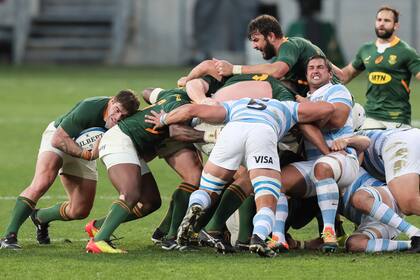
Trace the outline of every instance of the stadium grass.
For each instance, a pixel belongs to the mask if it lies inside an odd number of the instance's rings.
[[[0,250],[0,279],[151,279],[183,279],[187,278],[208,279],[268,279],[273,278],[296,279],[368,279],[372,278],[389,279],[415,279],[420,274],[419,255],[403,253],[368,254],[348,254],[341,252],[332,256],[316,252],[291,252],[273,259],[263,259],[247,253],[240,253],[233,255],[218,255],[210,249],[204,249],[194,252],[166,252],[151,244],[150,237],[168,207],[169,196],[179,181],[175,173],[162,160],[154,160],[150,165],[160,187],[163,203],[159,211],[144,219],[124,224],[115,233],[124,239],[117,241],[119,247],[127,249],[130,253],[123,255],[91,255],[85,253],[84,248],[87,242],[84,226],[87,221],[105,215],[113,199],[117,197],[116,192],[108,180],[103,165],[99,164],[100,177],[94,206],[88,220],[53,223],[50,229],[52,244],[46,247],[36,244],[34,227],[29,220],[22,226],[19,236],[20,243],[24,249],[20,251]],[[3,234],[17,195],[30,183],[42,131],[51,120],[68,110],[81,99],[91,96],[112,95],[122,88],[131,88],[139,92],[146,87],[157,87],[170,88],[175,86],[177,78],[189,70],[185,68],[139,68],[60,66],[34,66],[18,67],[0,66],[0,129],[1,133],[0,158],[0,233]],[[58,179],[45,197],[38,202],[38,207],[45,207],[65,199],[65,193]],[[348,85],[358,102],[364,103],[365,80],[360,78]],[[420,119],[420,84],[416,82],[412,89],[413,119]],[[317,235],[317,226],[313,223],[299,231],[291,231],[296,239],[309,239]],[[420,227],[420,217],[409,217],[410,221]],[[348,221],[345,225],[348,233],[352,231],[352,226]]]

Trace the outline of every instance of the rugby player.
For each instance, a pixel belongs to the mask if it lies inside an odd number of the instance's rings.
[[[37,239],[40,244],[49,244],[48,226],[51,221],[58,220],[67,221],[86,218],[89,214],[93,204],[98,176],[96,168],[97,149],[92,151],[82,149],[74,140],[83,130],[93,127],[112,128],[122,119],[136,112],[139,105],[138,99],[131,90],[123,90],[113,97],[95,97],[84,99],[68,112],[49,124],[43,134],[36,164],[35,174],[31,183],[18,197],[11,215],[11,220],[5,232],[5,236],[1,241],[1,248],[14,249],[20,249],[17,239],[19,228],[30,215],[37,228]],[[57,204],[49,208],[37,209],[35,207],[39,199],[45,194],[56,179],[58,174],[68,195],[68,201]]]

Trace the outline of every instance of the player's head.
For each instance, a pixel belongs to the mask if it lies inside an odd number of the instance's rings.
[[[138,110],[140,103],[134,91],[127,89],[120,91],[116,96],[112,97],[108,105],[107,110],[105,116],[106,128],[110,128],[116,124],[120,120],[133,114]]]
[[[386,39],[390,38],[399,27],[399,12],[395,9],[391,7],[387,6],[382,6],[377,12],[376,16],[375,27],[375,32],[378,38],[385,39]]]
[[[332,65],[326,57],[322,55],[314,55],[308,59],[306,69],[306,77],[310,88],[318,88],[330,82],[332,78],[333,74],[332,69]]]
[[[251,21],[248,26],[248,39],[251,41],[254,48],[262,52],[263,58],[267,60],[272,58],[277,55],[277,51],[273,43],[276,40],[283,38],[283,33],[280,25],[276,18],[272,16],[268,15],[260,15]]]

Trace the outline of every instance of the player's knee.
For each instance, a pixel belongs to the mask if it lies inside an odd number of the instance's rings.
[[[346,250],[349,252],[365,252],[367,245],[368,239],[366,236],[359,234],[355,235],[352,235],[348,238],[347,239],[345,243]]]
[[[322,162],[318,162],[320,163],[316,163],[313,169],[313,176],[316,178],[314,179],[320,180],[334,177],[334,175],[329,164]]]
[[[140,192],[141,191],[137,188],[134,188],[136,189],[120,191],[120,194],[119,199],[123,201],[130,207],[134,207],[139,201],[141,197]]]
[[[419,207],[420,201],[419,197],[417,196],[410,196],[400,200],[398,203],[400,210],[403,214],[408,216],[411,215],[416,214],[415,211],[415,209]]]
[[[371,209],[373,203],[374,197],[370,194],[367,192],[363,190],[357,190],[352,196],[350,201],[352,206],[366,213],[369,213]]]

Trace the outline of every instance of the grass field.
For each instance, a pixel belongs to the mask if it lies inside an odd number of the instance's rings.
[[[252,255],[243,253],[232,256],[217,255],[211,249],[203,249],[197,252],[166,252],[152,245],[150,236],[166,210],[170,195],[180,180],[163,161],[155,160],[150,165],[160,188],[163,204],[160,210],[144,219],[122,225],[115,233],[125,238],[118,241],[119,247],[129,249],[129,255],[88,255],[83,251],[88,239],[83,230],[84,225],[89,219],[104,216],[113,199],[117,197],[116,192],[107,179],[103,166],[99,164],[100,178],[94,207],[88,219],[81,221],[53,223],[49,230],[54,242],[48,246],[40,246],[36,243],[33,224],[27,221],[22,227],[18,237],[24,249],[20,251],[0,250],[0,279],[160,279],[167,278],[180,279],[184,278],[207,279],[268,279],[273,278],[296,279],[405,279],[418,279],[420,274],[419,255],[393,253],[369,255],[340,253],[333,255],[325,255],[315,252],[292,252],[273,259],[262,259]],[[1,66],[0,71],[0,128],[1,134],[0,159],[0,233],[4,231],[17,195],[30,183],[42,131],[51,120],[70,109],[78,100],[91,96],[112,95],[122,88],[131,88],[138,91],[149,86],[168,88],[174,87],[177,78],[188,70],[176,68],[162,69],[128,68],[35,66],[22,68]],[[43,199],[38,203],[38,207],[45,207],[65,199],[65,191],[57,181]],[[412,89],[413,119],[420,120],[420,84],[416,83]],[[364,79],[357,79],[348,86],[359,102],[363,103],[363,93],[366,87]],[[292,234],[299,239],[308,239],[317,234],[316,225],[312,224],[302,230]],[[410,221],[420,227],[420,218],[410,217]],[[346,223],[346,228],[349,233],[353,225]]]

